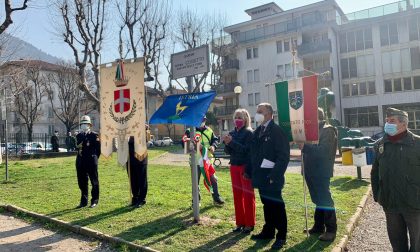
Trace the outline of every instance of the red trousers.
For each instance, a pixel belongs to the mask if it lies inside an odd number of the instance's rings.
[[[236,166],[238,165],[230,165],[230,171],[232,183],[232,188],[234,201],[236,224],[238,226],[246,226],[250,227],[255,225],[256,219],[256,215],[255,196],[254,191],[251,180],[243,178],[243,174],[245,171],[245,165]]]

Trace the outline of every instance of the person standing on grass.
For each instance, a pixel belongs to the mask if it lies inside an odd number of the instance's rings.
[[[255,223],[255,213],[256,209],[255,204],[255,195],[251,180],[252,168],[250,162],[250,145],[252,138],[252,132],[249,113],[246,109],[238,109],[234,112],[233,116],[235,127],[229,134],[223,137],[223,141],[225,145],[225,152],[230,155],[230,170],[234,203],[236,223],[236,227],[232,232],[240,232],[248,234],[254,229]]]
[[[92,187],[91,194],[91,203],[90,207],[93,208],[97,206],[99,199],[99,191],[98,168],[98,159],[100,155],[101,151],[99,136],[96,132],[91,131],[92,124],[89,116],[86,115],[81,117],[80,124],[81,132],[77,134],[76,139],[77,143],[76,149],[78,153],[76,157],[76,166],[78,183],[81,194],[80,204],[75,208],[81,208],[87,206],[88,202],[88,179],[90,179]]]
[[[388,235],[393,251],[420,251],[420,136],[414,134],[407,129],[408,123],[408,113],[404,111],[389,107],[386,111],[386,122],[384,127],[385,135],[375,143],[375,159],[372,166],[371,175],[372,188],[374,200],[380,204],[384,210],[386,218]]]
[[[131,206],[135,208],[139,208],[146,204],[146,197],[148,189],[147,174],[148,158],[147,151],[143,157],[137,157],[135,154],[135,150],[134,143],[135,139],[132,135],[128,140],[129,152],[129,156],[127,164],[126,163],[127,172],[129,175],[130,183],[132,198]],[[146,144],[150,139],[150,134],[149,125],[146,125]]]
[[[211,160],[218,143],[212,129],[206,125],[206,121],[207,117],[205,115],[200,126],[196,128],[196,134],[200,135],[201,147],[208,150],[208,156]],[[221,197],[218,190],[218,184],[217,179],[214,168],[210,175],[210,179],[211,185],[213,189],[212,196],[214,204],[218,206],[223,206],[225,202]],[[200,167],[201,166],[197,165],[198,173],[198,184],[201,176],[201,171]],[[201,156],[196,155],[196,159],[198,165]]]
[[[287,232],[287,218],[284,200],[282,197],[282,191],[285,181],[284,174],[287,168],[290,158],[290,148],[288,139],[286,135],[279,125],[275,124],[273,120],[273,109],[270,103],[262,103],[257,106],[257,112],[254,119],[261,125],[254,131],[251,146],[251,160],[253,172],[252,173],[252,183],[254,188],[258,188],[264,212],[264,217],[265,223],[262,230],[259,234],[251,236],[251,239],[273,239],[275,235],[275,230],[277,229],[276,239],[271,248],[274,250],[279,250],[285,245]]]
[[[59,152],[59,145],[58,132],[57,130],[55,131],[53,136],[51,136],[51,140],[52,150],[54,152]]]
[[[336,212],[334,206],[334,202],[331,196],[330,187],[330,180],[333,175],[334,162],[335,160],[337,145],[337,132],[335,128],[324,121],[324,111],[320,108],[318,108],[319,131],[319,143],[315,144],[299,143],[299,147],[303,153],[304,163],[304,172],[305,178],[312,201],[316,206],[314,216],[314,224],[312,228],[307,231],[311,234],[320,234],[319,239],[323,241],[332,241],[336,238],[337,226]]]
[[[76,144],[76,140],[74,136],[71,135],[73,134],[69,131],[67,136],[65,140],[67,151],[74,151],[75,149]]]

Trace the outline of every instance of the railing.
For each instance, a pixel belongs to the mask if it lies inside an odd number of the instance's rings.
[[[234,111],[239,107],[235,105],[233,106],[216,107],[214,109],[214,113],[216,116],[220,116],[231,115],[233,116]]]
[[[216,85],[214,89],[219,94],[225,93],[234,92],[234,88],[240,84],[236,82],[234,83],[227,83]]]
[[[405,1],[400,1],[393,3],[388,4],[367,9],[347,14],[343,17],[338,17],[339,24],[343,24],[363,19],[379,17],[400,12],[406,11],[410,9],[420,8],[420,0],[413,0],[409,1],[403,0]]]
[[[314,43],[302,43],[302,44],[298,46],[298,50],[297,51],[299,56],[302,56],[308,54],[323,52],[331,52],[331,43],[329,39],[325,40],[322,40],[318,42]]]
[[[304,18],[301,17],[292,19],[274,24],[265,26],[251,30],[235,34],[233,38],[234,42],[240,43],[244,43],[264,39],[278,35],[284,33],[292,32],[304,27],[319,24],[325,23],[326,21],[325,16],[319,12],[315,12],[313,16],[308,17]]]
[[[237,59],[231,59],[223,61],[222,65],[222,69],[225,70],[231,69],[235,69],[239,70],[239,60]]]

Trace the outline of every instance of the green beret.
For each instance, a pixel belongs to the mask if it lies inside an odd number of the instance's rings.
[[[397,116],[402,116],[408,118],[408,113],[404,111],[389,107],[388,109],[387,107],[386,113],[386,117]]]

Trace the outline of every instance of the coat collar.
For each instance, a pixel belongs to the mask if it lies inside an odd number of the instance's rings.
[[[405,137],[402,138],[396,142],[394,143],[397,143],[405,145],[413,145],[415,141],[414,138],[414,134],[410,131],[407,128],[407,133]],[[388,135],[386,133],[383,138],[383,142],[386,143],[393,143],[390,140]]]

